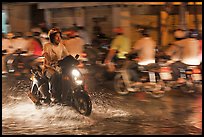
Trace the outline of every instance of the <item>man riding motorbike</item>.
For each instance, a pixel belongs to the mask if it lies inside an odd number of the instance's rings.
[[[176,54],[177,53],[179,53],[176,61],[170,65],[173,71],[173,79],[179,83],[182,83],[186,81],[182,78],[179,78],[180,68],[186,69],[188,65],[198,65],[200,64],[199,53],[199,42],[197,39],[198,34],[196,30],[191,29],[189,32],[187,39],[185,36],[186,36],[185,32],[181,30],[177,30],[175,33],[176,41],[172,43],[172,46],[177,47],[175,48],[167,51],[166,54],[170,56],[172,56]]]
[[[52,96],[55,99],[54,102],[66,101],[67,93],[64,89],[60,89],[64,87],[62,81],[63,75],[60,71],[59,67],[56,64],[59,60],[64,59],[62,58],[66,56],[70,54],[69,53],[63,44],[61,38],[61,31],[57,28],[52,28],[48,33],[48,35],[50,42],[45,44],[43,47],[43,56],[45,57],[43,73],[44,73],[46,77],[48,77],[50,84],[51,87],[49,88]],[[47,96],[47,100],[50,101],[49,96],[50,96],[49,93],[46,93]],[[62,87],[61,85],[62,83]],[[61,97],[62,95],[62,99]]]
[[[136,42],[133,47],[133,49],[130,53],[129,51],[129,55],[136,53],[138,53],[138,64],[135,61],[130,61],[128,66],[127,67],[132,80],[135,81],[139,82],[139,78],[136,72],[134,72],[138,69],[138,65],[147,65],[151,63],[155,63],[155,54],[156,42],[151,38],[149,34],[149,30],[147,29],[142,29],[138,32],[140,32],[142,36],[142,38],[137,41]]]
[[[110,49],[108,54],[105,60],[105,64],[108,66],[108,70],[111,72],[114,72],[115,70],[115,66],[111,63],[112,61],[118,63],[123,62],[125,59],[126,58],[125,55],[126,54],[130,51],[131,46],[130,39],[124,35],[124,31],[121,27],[117,27],[113,29],[113,31],[116,35],[115,39],[113,39],[113,41],[111,43]]]

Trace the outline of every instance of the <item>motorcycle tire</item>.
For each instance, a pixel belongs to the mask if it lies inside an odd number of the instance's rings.
[[[74,107],[79,113],[83,115],[88,116],[91,114],[92,110],[92,105],[91,100],[87,93],[84,91],[83,92],[79,91],[81,92],[75,92],[74,94],[73,103]]]
[[[160,98],[164,96],[165,92],[166,91],[162,91],[154,92],[155,91],[151,92],[151,96],[155,98]]]
[[[190,84],[186,84],[181,86],[180,85],[180,90],[185,93],[189,93],[189,94],[197,92],[195,93],[201,93],[202,95],[202,84],[196,84],[188,85]]]
[[[115,75],[114,80],[114,88],[117,93],[121,95],[126,95],[130,92],[128,91],[123,78],[121,74],[119,73]]]

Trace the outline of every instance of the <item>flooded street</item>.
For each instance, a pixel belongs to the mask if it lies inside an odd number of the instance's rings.
[[[6,77],[8,78],[2,78],[2,134],[5,135],[55,135],[59,134],[76,135],[151,135],[202,135],[202,95],[195,95],[185,94],[178,91],[171,91],[165,94],[165,96],[161,98],[153,98],[148,94],[140,92],[141,93],[134,93],[124,96],[119,95],[113,91],[113,82],[109,81],[101,84],[98,84],[91,76],[87,82],[88,92],[91,98],[93,107],[91,115],[88,117],[82,116],[71,107],[65,106],[54,106],[50,107],[46,106],[40,109],[35,107],[34,105],[28,97],[26,93],[30,88],[28,80],[16,80]]]

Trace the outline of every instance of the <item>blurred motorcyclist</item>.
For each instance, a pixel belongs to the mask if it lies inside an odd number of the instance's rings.
[[[80,37],[83,39],[86,45],[91,45],[91,40],[89,35],[85,28],[82,26],[77,27],[79,28],[78,32]]]
[[[25,65],[28,70],[32,69],[31,68],[31,66],[33,66],[35,62],[33,62],[35,59],[42,55],[42,44],[38,37],[41,34],[38,32],[26,32],[25,34],[25,38],[27,41],[27,47],[28,53],[26,54],[28,54],[24,59]]]
[[[65,101],[67,95],[64,89],[61,90],[60,88],[64,87],[63,85],[61,86],[62,75],[60,72],[59,68],[55,65],[52,64],[55,64],[64,57],[68,55],[69,55],[69,53],[66,49],[62,42],[61,37],[61,33],[60,29],[56,28],[52,28],[48,33],[48,35],[50,42],[45,44],[43,47],[43,54],[45,58],[44,67],[45,67],[43,71],[50,81],[50,86],[51,91],[50,91],[55,100],[54,101],[54,102]],[[47,93],[48,97],[50,96]],[[61,97],[62,94],[62,99]]]
[[[135,61],[130,61],[128,66],[127,67],[129,72],[131,76],[133,81],[139,81],[137,73],[134,72],[138,69],[138,64],[141,65],[147,65],[151,63],[155,63],[155,53],[156,43],[150,36],[150,31],[147,29],[142,29],[138,31],[141,33],[142,37],[137,41],[135,43],[131,52],[129,52],[130,55],[135,53],[139,53],[138,54],[137,64]]]
[[[23,36],[21,32],[11,33],[11,32],[7,34],[7,40],[2,41],[2,43],[7,50],[7,56],[6,54],[3,58],[3,62],[6,63],[1,65],[6,66],[5,64],[6,64],[9,59],[14,57],[16,55],[11,54],[15,52],[15,50],[19,49],[23,50],[27,50],[27,46],[26,48],[27,43],[25,39],[21,36]],[[16,74],[18,75],[17,72]]]
[[[177,49],[172,52],[165,52],[168,53],[166,54],[171,56],[173,53],[178,52],[179,52],[179,59],[175,62],[171,64],[171,66],[173,71],[173,75],[174,81],[175,79],[178,83],[182,83],[186,81],[182,78],[179,78],[179,68],[187,69],[185,68],[189,65],[198,65],[200,64],[199,53],[199,41],[197,40],[198,34],[199,33],[195,30],[191,29],[188,34],[188,36],[186,39],[186,34],[187,33],[183,32],[184,34],[180,33],[183,31],[181,30],[177,30],[175,33],[175,37],[178,39],[179,37],[179,40],[177,40],[171,44],[177,46]],[[184,37],[183,38],[183,39],[180,38]]]
[[[169,61],[170,63],[175,62],[180,60],[181,51],[179,46],[176,45],[172,43],[170,43],[169,46],[166,51],[164,51],[165,54],[170,56],[171,57],[171,61]],[[187,35],[187,32],[181,29],[176,29],[174,33],[174,35],[175,41],[179,41],[183,39],[186,39]]]
[[[23,33],[21,32],[16,32],[15,35],[14,39],[13,37],[12,45],[16,51],[16,49],[20,49],[26,51],[27,49],[27,40],[23,37]]]
[[[40,36],[40,40],[42,44],[43,45],[44,45],[49,42],[49,39],[47,34],[45,33],[41,33]]]
[[[111,72],[114,72],[115,70],[115,66],[111,63],[112,61],[115,62],[117,61],[118,63],[122,61],[122,62],[124,61],[126,57],[125,54],[126,54],[130,51],[131,45],[130,39],[124,35],[124,31],[123,28],[119,27],[117,27],[113,29],[113,31],[116,35],[112,42],[111,41],[111,45],[109,51],[109,52],[105,60],[105,64],[108,66],[108,70]]]
[[[11,53],[10,52],[9,48],[11,47],[11,43],[6,34],[2,33],[2,50],[6,50],[7,53]],[[6,67],[5,60],[8,55],[4,55],[3,57],[2,55],[2,74],[4,74],[9,73],[6,71]]]
[[[78,32],[75,31],[75,30],[71,30],[67,32],[66,33],[69,38],[70,39],[67,39],[63,41],[66,48],[73,57],[78,54],[79,55],[80,55],[83,53],[84,49],[85,41],[80,37],[79,36]],[[78,58],[80,59],[81,56]]]

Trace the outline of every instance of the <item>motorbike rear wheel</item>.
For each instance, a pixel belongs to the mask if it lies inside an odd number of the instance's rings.
[[[198,93],[201,93],[202,95],[202,84],[196,84],[194,83],[188,84],[189,83],[185,84],[181,86],[180,85],[180,90],[185,93],[196,93],[194,92]]]
[[[128,91],[123,78],[121,74],[119,73],[117,74],[116,75],[114,79],[114,88],[117,93],[121,95],[126,95],[130,92]]]
[[[161,81],[160,83],[156,83],[152,88],[152,91],[150,92],[152,97],[156,98],[160,98],[164,96],[165,95],[165,91],[163,90],[163,86]]]
[[[73,104],[75,108],[79,113],[83,115],[88,116],[91,114],[92,110],[92,105],[91,100],[87,93],[85,91],[81,92],[81,91],[79,92],[75,92],[73,100]]]

